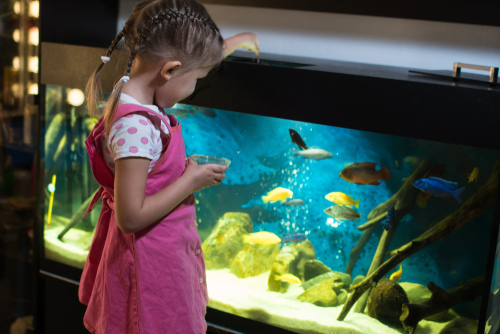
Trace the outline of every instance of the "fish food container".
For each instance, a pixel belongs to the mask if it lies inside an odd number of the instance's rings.
[[[197,165],[210,164],[222,165],[229,166],[231,162],[229,159],[224,158],[205,155],[192,155],[191,158],[195,161]]]

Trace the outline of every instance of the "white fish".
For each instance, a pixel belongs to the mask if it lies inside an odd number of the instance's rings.
[[[311,147],[306,150],[299,151],[297,150],[293,150],[293,155],[296,156],[300,156],[307,159],[321,160],[328,159],[334,157],[332,156],[334,155],[327,151],[317,147]]]

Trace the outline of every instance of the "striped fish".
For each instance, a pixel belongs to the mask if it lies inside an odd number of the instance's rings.
[[[384,227],[385,231],[389,231],[390,227],[392,226],[394,221],[395,221],[396,217],[395,207],[393,206],[388,210],[386,223]]]

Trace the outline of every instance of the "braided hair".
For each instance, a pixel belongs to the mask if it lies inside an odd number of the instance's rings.
[[[212,67],[218,65],[223,60],[223,40],[218,28],[209,15],[204,6],[195,0],[145,0],[135,6],[133,11],[122,29],[111,43],[106,56],[110,57],[113,51],[122,38],[125,38],[125,48],[130,52],[124,75],[128,76],[132,68],[135,58],[139,56],[153,63],[168,58],[175,58],[181,60],[183,72],[202,67]],[[97,114],[97,102],[99,94],[98,88],[98,80],[100,72],[105,62],[102,62],[92,75],[87,86],[87,104],[91,115]],[[113,91],[104,110],[106,129],[108,135],[112,124],[124,82],[120,81]]]

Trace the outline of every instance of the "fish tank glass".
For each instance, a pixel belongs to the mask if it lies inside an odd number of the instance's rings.
[[[488,303],[487,315],[486,316],[485,334],[496,334],[500,333],[500,269],[500,230],[499,232],[496,247],[494,261],[494,266],[489,298]]]
[[[164,112],[175,115],[182,123],[187,155],[209,156],[227,159],[230,164],[223,182],[195,193],[198,228],[206,264],[210,308],[299,333],[400,333],[413,330],[417,333],[477,333],[484,288],[490,281],[485,275],[500,172],[499,151],[437,142],[189,105],[177,104]],[[83,269],[100,210],[97,206],[89,216],[81,217],[98,186],[92,175],[84,142],[97,120],[86,115],[82,92],[59,86],[46,86],[45,103],[45,258]],[[498,258],[492,291],[498,291]],[[362,294],[360,287],[371,287]],[[376,273],[377,281],[369,281]]]

